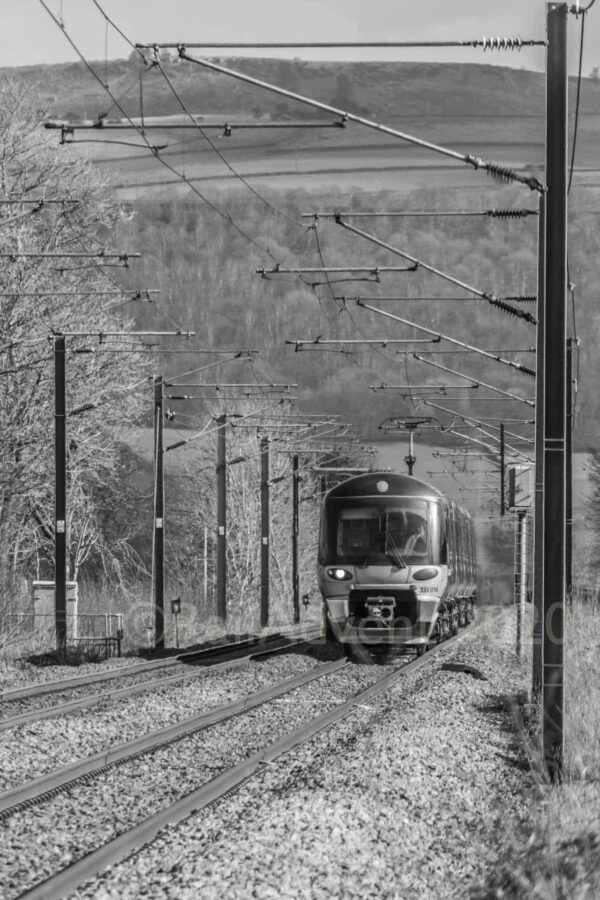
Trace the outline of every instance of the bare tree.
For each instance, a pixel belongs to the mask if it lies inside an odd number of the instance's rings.
[[[41,254],[95,254],[110,246],[111,232],[122,214],[105,180],[84,160],[52,142],[43,132],[33,93],[8,81],[0,84],[0,200],[7,201],[0,204],[0,248],[4,262],[0,274],[0,588],[7,597],[21,578],[41,573],[52,566],[54,461],[53,454],[54,408],[53,333],[80,331],[101,333],[129,329],[131,321],[111,311],[91,292],[118,288],[101,259],[50,257]],[[69,545],[71,568],[74,573],[95,555],[110,552],[110,540],[100,531],[97,507],[99,496],[118,489],[118,435],[123,425],[139,414],[143,377],[135,354],[102,354],[94,338],[76,337],[68,339],[67,368],[67,409],[82,413],[68,417]]]

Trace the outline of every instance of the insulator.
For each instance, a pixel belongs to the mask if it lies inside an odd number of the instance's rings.
[[[537,295],[523,295],[519,296],[509,296],[502,299],[508,301],[523,302],[532,303],[537,301]]]
[[[490,209],[486,211],[486,216],[497,218],[524,218],[531,215],[538,215],[537,211],[524,209],[506,209],[500,208],[498,209]]]
[[[511,305],[497,298],[488,298],[488,302],[492,305],[511,315],[521,318],[535,325],[537,324],[537,319],[529,313]]]
[[[538,179],[534,176],[530,176],[526,177],[518,175],[514,170],[509,167],[500,165],[495,163],[480,163],[487,172],[491,176],[503,182],[518,181],[527,185],[532,190],[536,190],[540,192],[544,192],[544,187]],[[468,162],[472,162],[472,158],[468,158]]]
[[[516,173],[512,168],[493,163],[487,163],[485,166],[487,172],[493,177],[505,182],[516,180]]]
[[[484,51],[489,50],[521,50],[524,41],[518,37],[498,37],[484,37],[482,40],[482,46]]]

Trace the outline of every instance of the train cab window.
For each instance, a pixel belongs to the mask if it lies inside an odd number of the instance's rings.
[[[438,551],[432,552],[432,533],[437,534],[438,526],[431,521],[429,504],[424,500],[409,498],[378,499],[344,498],[331,504],[324,516],[321,533],[321,558],[330,562],[364,565],[396,565],[401,567],[435,561],[440,556]]]
[[[337,554],[344,557],[364,554],[368,554],[371,549],[376,547],[379,524],[379,517],[376,509],[341,509],[338,522],[336,548]]]
[[[413,511],[401,511],[388,512],[386,533],[388,546],[391,550],[398,552],[404,557],[421,557],[428,554],[428,524],[426,515]]]

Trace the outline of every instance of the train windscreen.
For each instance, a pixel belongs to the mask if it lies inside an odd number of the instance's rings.
[[[372,565],[394,565],[403,566],[440,562],[438,515],[434,511],[438,507],[424,500],[408,498],[345,498],[337,500],[330,500],[326,505],[321,536],[321,556],[324,562],[363,566]]]

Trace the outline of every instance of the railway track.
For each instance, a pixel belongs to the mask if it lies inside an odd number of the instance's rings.
[[[347,664],[346,658],[319,667],[315,670],[286,680],[216,709],[201,713],[175,725],[162,729],[80,760],[33,781],[0,794],[0,818],[4,819],[18,810],[52,797],[83,779],[97,775],[120,763],[137,758],[159,747],[163,747],[203,729],[258,706],[315,680],[336,672]]]
[[[429,663],[438,648],[443,650],[462,638],[464,631],[439,645],[426,655],[403,664],[370,685],[311,717],[300,726],[293,728],[274,741],[269,741],[273,728],[260,738],[259,748],[240,761],[221,769],[216,775],[145,818],[102,845],[91,850],[55,874],[17,896],[24,898],[61,898],[106,867],[115,864],[151,840],[167,825],[174,825],[240,787],[263,767],[304,743],[325,729],[351,715],[355,709],[386,690],[404,676]],[[199,730],[277,700],[290,691],[344,672],[356,675],[357,669],[342,659],[277,684],[173,727],[114,748],[108,752],[73,764],[36,781],[0,795],[0,817],[4,819],[13,817],[30,804],[37,803],[73,786],[76,780],[90,779],[128,759],[137,758]]]
[[[55,717],[111,700],[122,699],[136,694],[169,686],[176,682],[197,677],[202,669],[209,666],[213,669],[245,665],[249,662],[271,654],[299,648],[320,635],[320,631],[316,630],[298,638],[291,638],[284,634],[279,634],[260,640],[254,637],[235,642],[180,654],[170,658],[128,667],[121,671],[87,675],[1,692],[0,701],[5,705],[27,707],[31,698],[48,697],[60,693],[68,693],[83,687],[89,688],[108,681],[122,682],[126,678],[140,678],[144,679],[123,687],[117,687],[41,707],[23,710],[14,714],[0,717],[0,733],[45,718]],[[171,675],[162,674],[158,677],[144,678],[150,673],[167,671],[176,666],[181,670]]]

